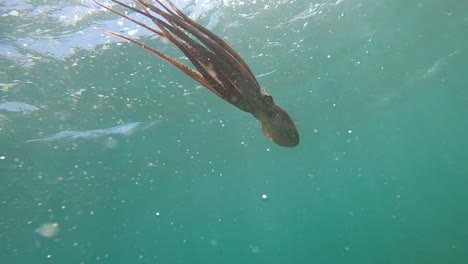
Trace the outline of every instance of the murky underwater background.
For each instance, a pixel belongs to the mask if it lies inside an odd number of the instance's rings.
[[[297,148],[280,148],[264,137],[256,119],[221,100],[191,79],[139,47],[102,34],[96,27],[118,30],[144,41],[186,62],[175,49],[132,24],[100,9],[91,1],[6,1],[0,1],[0,263],[399,263],[468,263],[468,76],[468,3],[453,0],[443,1],[338,0],[176,1],[179,7],[227,41],[246,59],[263,87],[290,113],[300,130],[301,142]]]

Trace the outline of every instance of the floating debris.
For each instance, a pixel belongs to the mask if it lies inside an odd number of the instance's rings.
[[[56,223],[47,223],[43,224],[35,230],[35,232],[46,238],[51,238],[57,235],[59,231],[59,224],[55,222]]]
[[[124,124],[119,125],[114,127],[103,129],[80,131],[65,130],[44,138],[27,140],[26,142],[36,142],[45,141],[45,142],[57,140],[76,139],[88,139],[102,137],[112,135],[123,135],[127,136],[133,133],[138,130],[146,129],[156,124],[158,121],[154,121],[150,122],[135,122]]]
[[[39,110],[39,108],[35,106],[20,102],[7,102],[3,103],[0,103],[0,111],[15,112],[30,112],[34,111]]]

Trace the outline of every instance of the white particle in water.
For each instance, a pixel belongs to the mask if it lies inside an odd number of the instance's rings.
[[[218,245],[218,241],[216,239],[212,239],[210,242],[210,245],[214,247],[216,247]]]
[[[57,223],[47,223],[43,224],[34,231],[44,237],[49,238],[53,237],[57,235],[59,231],[59,224]]]
[[[138,29],[134,29],[136,30],[131,30],[126,33],[131,36],[137,33],[138,31]]]
[[[262,194],[261,197],[263,200],[269,199],[268,198],[267,194]]]
[[[160,216],[160,212],[159,211],[155,213],[157,215],[155,216]]]
[[[251,252],[257,254],[255,253],[259,253],[260,249],[258,246],[254,245],[249,247],[251,248]]]

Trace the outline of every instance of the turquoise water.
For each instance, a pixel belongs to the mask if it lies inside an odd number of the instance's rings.
[[[0,165],[0,263],[410,263],[468,263],[468,138],[468,79],[466,73],[468,57],[468,5],[462,1],[258,1],[254,3],[235,1],[180,1],[176,4],[231,44],[247,61],[261,84],[294,119],[301,135],[301,143],[295,148],[281,148],[263,136],[258,122],[251,116],[226,103],[169,65],[138,47],[101,34],[95,26],[128,32],[135,26],[99,9],[91,1],[0,1]],[[134,36],[183,60],[180,53],[141,30]]]

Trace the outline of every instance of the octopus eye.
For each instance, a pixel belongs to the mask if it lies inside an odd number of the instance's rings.
[[[263,95],[263,96],[266,103],[269,104],[274,104],[273,98],[270,94],[266,93]]]

